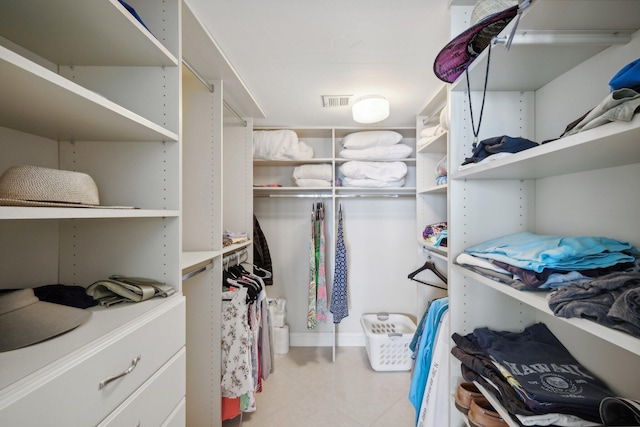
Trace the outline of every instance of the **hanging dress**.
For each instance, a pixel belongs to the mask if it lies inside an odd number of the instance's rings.
[[[343,234],[342,209],[340,204],[338,219],[338,227],[336,243],[335,265],[334,278],[331,299],[330,310],[333,315],[333,323],[340,323],[341,320],[349,315],[348,307],[347,288],[347,266],[346,251]]]
[[[318,223],[318,233],[317,274],[317,311],[316,316],[317,320],[326,323],[328,315],[326,278],[325,261],[325,235],[324,208],[321,204],[320,213],[320,217]]]
[[[316,285],[316,251],[315,236],[316,232],[315,230],[316,226],[315,213],[315,204],[312,210],[311,219],[311,228],[309,248],[310,248],[309,257],[309,272],[308,297],[307,329],[315,329],[317,323],[316,314],[317,292]]]

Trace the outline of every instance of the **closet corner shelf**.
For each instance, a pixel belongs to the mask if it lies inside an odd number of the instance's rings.
[[[249,246],[253,243],[251,239],[247,241],[227,246],[222,248],[222,254],[225,255],[239,250],[245,248]]]
[[[638,141],[640,137],[640,115],[636,115],[630,123],[613,122],[516,153],[509,157],[482,164],[475,165],[467,169],[455,172],[449,177],[453,180],[472,179],[534,179],[607,168],[621,166],[640,162],[640,150],[638,150]],[[579,163],[574,159],[580,159]]]
[[[443,185],[438,185],[422,190],[418,191],[418,194],[442,194],[446,193],[448,188],[448,184],[441,184]]]
[[[430,138],[424,143],[417,147],[417,153],[442,153],[444,156],[447,152],[447,138],[448,132],[446,131]]]
[[[184,251],[181,255],[180,265],[183,274],[187,273],[192,270],[196,269],[201,266],[209,263],[215,258],[221,256],[222,252],[220,251]]]
[[[0,2],[0,25],[2,36],[58,65],[95,66],[107,65],[112,66],[177,66],[178,62],[175,55],[170,52],[122,6],[115,1],[89,2],[82,0],[69,0],[62,2],[25,0],[18,2]],[[23,28],[37,28],[38,31],[25,32]],[[126,49],[114,49],[114,46],[126,46]],[[48,37],[53,33],[57,37]],[[39,13],[31,13],[35,9]]]
[[[568,323],[582,330],[630,352],[640,356],[640,339],[636,338],[631,335],[599,324],[585,319],[556,317],[549,307],[547,299],[549,292],[530,292],[517,290],[508,285],[490,279],[459,265],[454,265],[454,268],[459,269],[466,275],[473,278],[480,283],[511,297],[527,305],[560,321]]]
[[[0,91],[3,95],[0,105],[0,126],[38,135],[56,140],[119,141],[178,141],[178,135],[130,111],[100,95],[77,84],[5,48],[0,45],[0,73],[3,77],[0,81]]]

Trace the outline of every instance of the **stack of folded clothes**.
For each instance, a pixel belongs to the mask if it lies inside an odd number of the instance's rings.
[[[447,157],[448,156],[444,156],[437,164],[435,168],[436,180],[436,185],[445,185],[448,181]]]
[[[558,317],[582,317],[612,328],[640,337],[640,267],[638,250],[629,243],[605,237],[540,235],[527,232],[523,232],[494,239],[469,248],[456,258],[456,262],[474,271],[522,290],[554,290],[549,297],[549,306]]]
[[[356,161],[349,161],[340,166],[339,171],[338,184],[344,187],[362,187],[375,188],[402,187],[405,183],[405,177],[407,173],[407,165],[403,162],[378,162]]]
[[[498,331],[487,328],[476,328],[473,333],[464,336],[454,333],[452,337],[456,345],[451,352],[461,363],[462,377],[468,382],[476,382],[492,394],[509,413],[515,415],[522,425],[591,426],[600,425],[600,405],[603,400],[615,396],[606,384],[578,362],[543,323],[537,323],[526,328],[521,332]]]
[[[331,187],[333,179],[332,174],[332,166],[329,164],[306,164],[295,167],[293,173],[293,179],[298,187]]]
[[[341,158],[364,160],[388,160],[401,159],[409,157],[413,150],[410,146],[399,143],[402,139],[402,135],[394,131],[386,131],[366,131],[356,132],[346,135],[341,141],[343,149],[339,154]]]
[[[253,131],[253,158],[265,160],[306,160],[314,157],[313,149],[307,144],[298,140],[297,134],[291,130],[263,130],[263,131]]]

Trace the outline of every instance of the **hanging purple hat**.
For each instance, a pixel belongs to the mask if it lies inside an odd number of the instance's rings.
[[[437,55],[433,65],[434,72],[439,79],[448,83],[453,83],[470,65],[481,52],[490,44],[493,37],[497,35],[517,16],[519,8],[517,0],[479,0],[472,11],[471,20],[471,27],[450,41]]]

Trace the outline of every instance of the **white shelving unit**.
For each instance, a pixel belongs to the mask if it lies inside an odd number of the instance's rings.
[[[186,394],[186,425],[203,426],[221,426],[221,337],[222,275],[226,257],[237,257],[237,251],[246,250],[248,262],[253,261],[252,241],[223,247],[223,231],[228,230],[246,232],[251,240],[253,233],[252,174],[252,142],[253,118],[263,118],[264,114],[251,95],[208,31],[185,0],[182,11],[182,73],[183,151],[182,174],[182,245],[181,266],[184,280],[183,289],[187,300],[186,333],[187,351]]]
[[[418,190],[418,205],[423,205],[422,220],[449,217],[448,269],[450,285],[451,333],[468,334],[478,327],[516,331],[538,322],[544,322],[581,363],[602,379],[620,396],[639,397],[638,379],[629,373],[640,369],[640,339],[584,319],[566,319],[553,316],[544,293],[524,292],[491,280],[455,264],[456,257],[470,246],[504,235],[524,231],[542,234],[577,235],[601,235],[627,241],[639,248],[640,242],[636,212],[640,206],[637,198],[629,198],[640,180],[640,147],[637,143],[640,126],[640,116],[627,123],[611,123],[558,140],[566,125],[597,105],[609,93],[608,80],[623,66],[636,59],[640,48],[640,4],[621,1],[592,1],[577,10],[573,1],[536,0],[522,17],[514,43],[508,52],[501,44],[492,48],[488,90],[479,140],[499,135],[521,136],[538,142],[554,140],[504,159],[459,170],[458,166],[471,154],[473,138],[469,116],[469,106],[464,77],[446,88],[450,112],[450,130],[448,135],[449,183],[447,191],[448,207],[431,216],[433,190]],[[485,51],[470,67],[473,112],[479,111],[487,56]],[[453,1],[451,7],[452,23],[461,23],[473,8],[467,2]],[[452,359],[451,394],[461,379],[458,360]],[[461,414],[450,404],[451,424],[463,424]],[[422,222],[418,206],[418,225]]]
[[[2,289],[28,288],[57,283],[85,286],[114,274],[156,278],[174,287],[175,296],[108,308],[94,307],[87,323],[59,337],[17,350],[0,353],[0,425],[105,425],[174,423],[183,426],[185,351],[184,319],[185,304],[180,281],[180,74],[178,59],[180,55],[180,0],[168,0],[161,6],[150,0],[134,0],[130,2],[144,19],[150,33],[118,1],[90,2],[78,1],[54,2],[32,0],[0,4],[0,66],[2,99],[0,103],[0,171],[20,163],[87,173],[97,182],[102,206],[132,206],[127,209],[94,209],[15,207],[0,207]],[[138,355],[141,362],[125,377],[99,391],[98,382],[126,370]],[[169,382],[175,385],[167,394],[161,384]],[[152,401],[163,401],[162,407],[150,409]],[[151,33],[163,34],[160,40]]]

